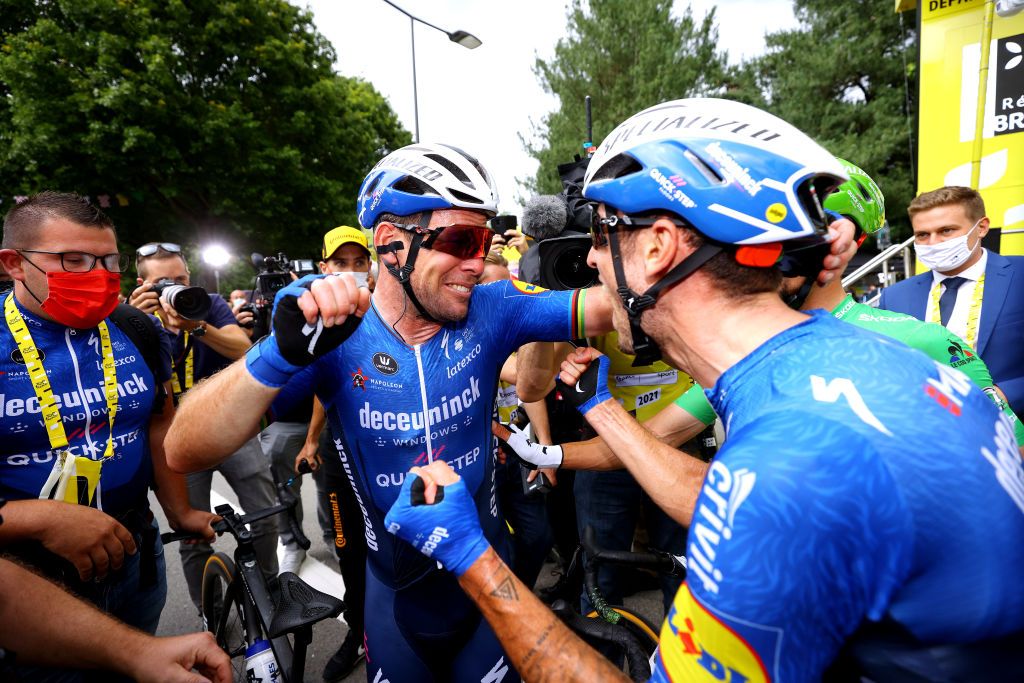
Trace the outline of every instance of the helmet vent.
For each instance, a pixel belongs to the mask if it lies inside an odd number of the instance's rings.
[[[459,200],[467,203],[478,204],[483,203],[477,198],[455,189],[448,187],[448,192],[453,196]]]
[[[709,184],[716,185],[726,184],[725,178],[718,173],[714,168],[709,165],[702,159],[691,151],[687,149],[688,150],[684,150],[684,155]]]
[[[635,173],[643,170],[643,166],[632,157],[625,154],[621,154],[610,160],[600,168],[591,181],[612,179],[621,177]]]
[[[392,185],[395,190],[409,194],[418,195],[424,195],[431,193],[429,188],[426,184],[412,176],[407,176]]]
[[[431,153],[423,155],[430,159],[450,172],[461,182],[468,187],[475,189],[472,182],[462,169],[441,155]]]

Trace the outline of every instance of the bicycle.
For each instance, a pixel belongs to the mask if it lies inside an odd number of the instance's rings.
[[[582,570],[584,577],[583,584],[593,609],[583,616],[563,599],[556,600],[551,606],[552,610],[572,629],[591,644],[604,643],[612,645],[612,659],[623,654],[630,677],[635,681],[646,681],[651,675],[650,661],[658,646],[658,628],[643,616],[627,608],[609,605],[599,589],[597,580],[599,567],[606,564],[648,569],[667,575],[684,578],[686,573],[685,559],[654,549],[641,552],[604,550],[597,546],[593,529],[587,526],[567,571],[567,575],[574,575]]]
[[[259,565],[253,545],[253,536],[245,525],[284,512],[294,536],[305,550],[311,546],[297,521],[294,511],[299,499],[287,489],[290,482],[283,484],[274,475],[279,504],[240,516],[230,504],[218,505],[214,511],[223,518],[212,525],[217,535],[230,534],[237,542],[233,557],[219,551],[210,556],[203,568],[201,610],[204,628],[212,632],[218,643],[231,657],[236,680],[245,680],[244,657],[247,649],[260,639],[268,639],[284,683],[299,683],[303,680],[306,650],[312,639],[312,625],[320,621],[338,616],[344,608],[344,601],[313,588],[292,572],[285,572],[278,577],[276,586],[269,585]],[[166,533],[161,536],[164,543],[197,538],[193,533]],[[287,637],[293,635],[294,645]]]

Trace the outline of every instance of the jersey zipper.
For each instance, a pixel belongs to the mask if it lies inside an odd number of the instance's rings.
[[[420,389],[425,435],[426,451],[429,465],[434,459],[433,454],[431,436],[431,426],[429,422],[429,407],[421,351],[421,345],[416,343],[413,347],[415,357],[420,385]]]

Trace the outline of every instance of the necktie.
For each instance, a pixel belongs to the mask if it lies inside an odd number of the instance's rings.
[[[947,325],[951,316],[956,303],[957,293],[960,286],[966,282],[966,279],[961,277],[951,277],[942,281],[942,284],[945,288],[940,297],[939,303],[940,321],[943,326]]]

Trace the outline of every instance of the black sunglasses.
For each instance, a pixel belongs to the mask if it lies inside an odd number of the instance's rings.
[[[662,216],[654,217],[637,217],[612,215],[601,217],[595,210],[592,215],[591,235],[593,247],[598,248],[605,246],[608,242],[607,236],[611,232],[617,232],[650,227],[663,218]],[[677,225],[682,225],[675,221],[671,221]]]

